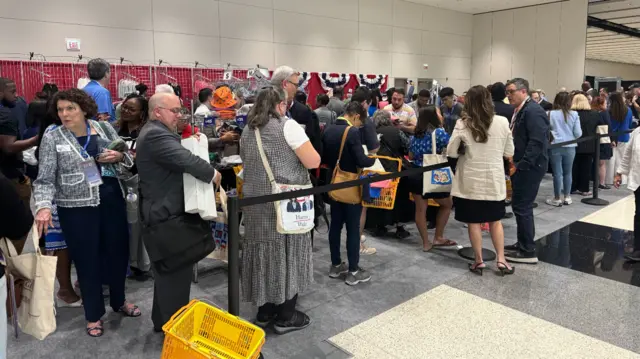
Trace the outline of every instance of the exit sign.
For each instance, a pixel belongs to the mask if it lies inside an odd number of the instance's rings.
[[[65,39],[66,43],[66,50],[69,51],[80,51],[80,47],[81,43],[80,39],[71,38],[67,38]]]

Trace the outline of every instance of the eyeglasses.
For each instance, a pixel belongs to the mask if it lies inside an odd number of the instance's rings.
[[[506,94],[509,95],[510,95],[517,92],[518,91],[520,90],[516,89],[513,89],[515,90],[506,90]]]
[[[287,82],[295,86],[296,87],[298,87],[299,84],[290,80],[287,80]]]
[[[182,107],[178,107],[172,108],[171,109],[162,107],[159,107],[157,108],[167,110],[177,115],[182,113]]]

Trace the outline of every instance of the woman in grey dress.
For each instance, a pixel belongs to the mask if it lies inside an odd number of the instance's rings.
[[[276,333],[282,334],[307,327],[310,323],[310,318],[305,314],[295,309],[298,294],[306,289],[313,281],[311,234],[279,234],[276,229],[276,213],[273,203],[266,203],[243,208],[245,229],[245,240],[243,248],[241,281],[243,300],[259,307],[256,323],[264,328],[273,322]],[[320,165],[320,157],[311,144],[302,127],[295,121],[284,117],[286,110],[285,94],[280,89],[268,88],[260,92],[247,118],[247,126],[244,130],[241,139],[240,153],[244,166],[244,179],[243,192],[245,197],[251,197],[267,195],[273,192],[259,153],[255,129],[259,128],[264,151],[277,183],[286,184],[311,184],[307,169],[316,168]]]

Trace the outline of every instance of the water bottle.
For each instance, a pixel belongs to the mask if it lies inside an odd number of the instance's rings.
[[[128,223],[136,223],[138,220],[138,197],[133,188],[128,188],[128,192],[126,198],[126,203],[127,217]]]

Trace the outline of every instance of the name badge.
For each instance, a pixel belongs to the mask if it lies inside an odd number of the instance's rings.
[[[67,152],[71,151],[71,146],[69,145],[56,145],[56,151],[59,152]]]
[[[95,162],[93,158],[88,159],[81,162],[81,166],[83,170],[87,184],[91,187],[95,187],[99,186],[103,183],[100,172],[97,167]]]

